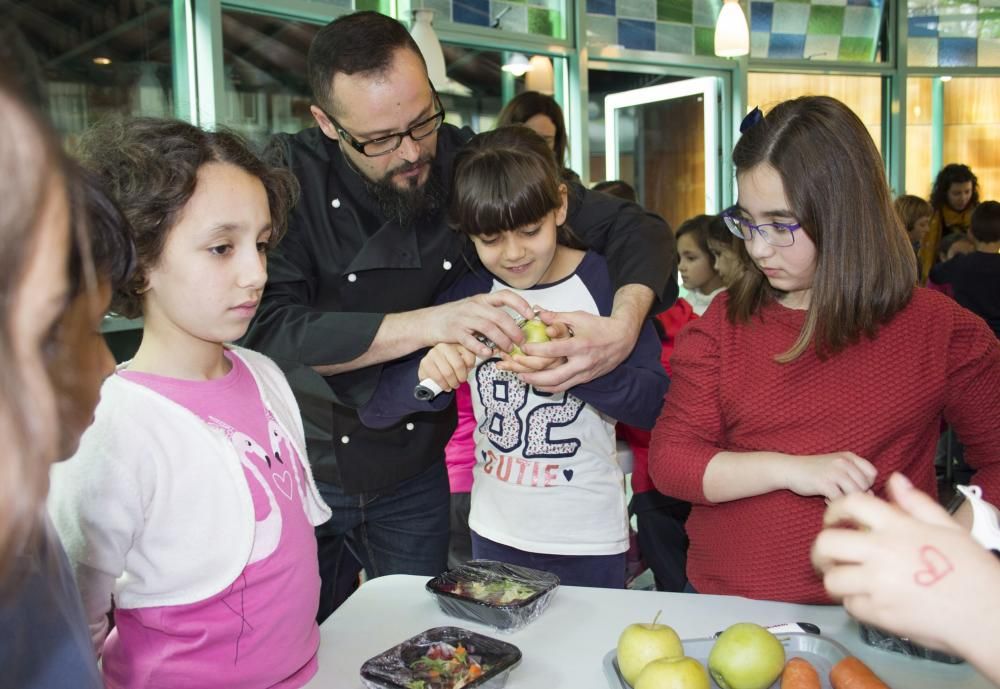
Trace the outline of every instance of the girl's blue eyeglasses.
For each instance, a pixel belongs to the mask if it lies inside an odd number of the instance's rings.
[[[801,223],[768,223],[755,225],[732,208],[722,213],[722,218],[730,232],[744,241],[751,241],[755,230],[765,242],[773,246],[780,247],[790,246],[794,244],[794,231],[801,229]]]

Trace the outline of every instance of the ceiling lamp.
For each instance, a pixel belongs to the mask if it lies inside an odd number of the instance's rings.
[[[724,0],[723,6],[718,17],[715,32],[715,54],[720,57],[737,57],[749,54],[749,31],[746,18],[738,0]]]
[[[524,76],[527,72],[531,70],[531,64],[528,59],[523,53],[516,52],[511,54],[506,62],[502,65],[501,69],[518,77]]]
[[[422,8],[413,10],[413,22],[411,28],[411,35],[419,48],[426,64],[429,78],[433,86],[439,90],[445,90],[448,80],[446,74],[445,61],[441,45],[432,25],[434,10]]]

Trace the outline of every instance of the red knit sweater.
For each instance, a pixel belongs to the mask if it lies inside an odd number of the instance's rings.
[[[690,543],[687,574],[696,591],[807,603],[830,602],[809,562],[810,547],[819,530],[825,506],[824,497],[802,497],[785,490],[719,504],[708,504],[703,492],[703,475],[710,460],[720,451],[771,451],[805,456],[849,449],[872,462],[880,472],[873,489],[880,495],[891,471],[903,471],[919,489],[937,495],[933,460],[941,416],[951,423],[966,448],[966,461],[979,470],[973,479],[992,503],[1000,503],[1000,344],[984,322],[943,295],[918,288],[908,306],[879,331],[874,341],[866,338],[822,362],[811,349],[789,364],[777,364],[772,358],[791,347],[804,321],[805,313],[770,304],[747,325],[734,326],[724,317],[729,295],[719,295],[705,314],[681,332],[672,359],[674,377],[661,416],[651,435],[650,473],[659,491],[695,503],[687,524]]]

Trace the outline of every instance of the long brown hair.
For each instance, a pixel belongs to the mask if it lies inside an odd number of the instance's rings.
[[[791,349],[775,357],[780,363],[794,360],[812,344],[820,358],[836,353],[864,336],[874,337],[879,326],[887,322],[908,303],[917,277],[911,244],[894,210],[881,158],[863,122],[842,102],[823,96],[810,96],[782,102],[744,133],[732,153],[737,176],[765,163],[779,172],[791,210],[816,247],[816,269],[805,323]],[[754,266],[730,290],[727,316],[732,323],[747,323],[763,306],[781,295]]]
[[[54,399],[36,388],[42,379],[34,379],[26,369],[36,369],[43,374],[41,352],[37,352],[37,366],[31,366],[13,328],[19,290],[37,243],[35,236],[41,214],[54,189],[66,193],[59,144],[39,113],[26,102],[8,74],[0,69],[0,198],[0,309],[0,396],[0,435],[5,445],[0,463],[0,593],[4,592],[17,555],[29,547],[33,539],[40,536],[49,469],[56,446],[49,441],[56,421]]]

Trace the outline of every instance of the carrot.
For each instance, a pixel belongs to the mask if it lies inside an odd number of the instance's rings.
[[[834,689],[891,689],[883,682],[861,661],[855,657],[848,656],[836,663],[830,673],[830,681]]]
[[[780,683],[781,689],[821,689],[821,683],[816,669],[806,660],[802,658],[792,658],[786,665],[782,673]]]

